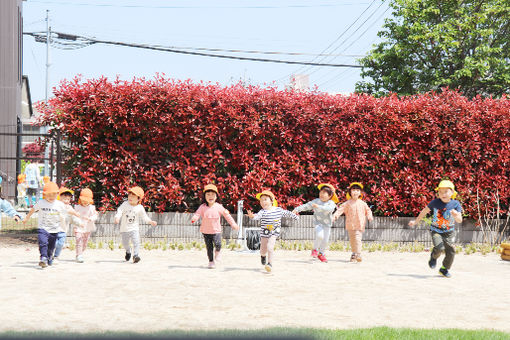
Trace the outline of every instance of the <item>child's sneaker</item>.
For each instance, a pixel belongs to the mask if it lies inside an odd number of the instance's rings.
[[[141,259],[138,255],[134,255],[133,259],[133,263],[138,263]]]
[[[47,264],[48,262],[48,266],[52,266],[53,264],[53,262],[54,258],[52,257],[53,258],[49,258]]]
[[[362,258],[360,254],[357,254],[356,257],[356,261],[358,262],[362,262]]]
[[[442,267],[439,269],[439,273],[443,276],[450,279],[451,275],[448,270],[448,269],[444,268],[446,267]]]
[[[53,265],[58,265],[59,263],[59,258],[58,257],[54,257],[53,260]]]
[[[318,256],[318,251],[315,249],[313,249],[311,253],[311,255],[313,258],[317,258]]]
[[[46,257],[42,257],[40,260],[39,265],[42,269],[43,268],[47,267],[48,263],[48,262]]]
[[[323,262],[327,263],[328,262],[324,254],[320,253],[319,252],[318,256],[317,256],[320,261]]]
[[[84,261],[83,257],[82,255],[78,255],[77,257],[76,255],[76,261],[79,263],[83,263]]]
[[[261,263],[262,265],[266,265],[266,256],[261,256]]]
[[[268,272],[271,272],[272,271],[272,267],[271,263],[267,263],[265,266],[265,270]]]
[[[351,256],[350,261],[352,263],[356,263],[357,261],[356,256],[357,255],[353,253]]]
[[[435,268],[437,263],[437,259],[434,259],[431,254],[430,258],[428,262],[429,267],[432,269],[434,269]]]
[[[125,256],[125,260],[128,261],[129,261],[131,257],[131,253],[126,252]]]
[[[208,267],[208,269],[214,269],[215,268],[215,264],[214,261],[210,261],[212,262],[209,262]]]

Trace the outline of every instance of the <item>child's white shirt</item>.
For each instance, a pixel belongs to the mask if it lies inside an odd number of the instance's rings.
[[[146,223],[150,223],[152,220],[147,214],[144,207],[140,204],[133,206],[126,201],[121,204],[121,205],[118,209],[114,219],[120,218],[120,232],[139,231],[139,220],[142,219]]]
[[[94,232],[96,229],[95,222],[98,218],[98,214],[96,210],[94,205],[83,206],[79,204],[74,206],[74,210],[83,218],[84,222],[84,226],[80,225],[76,225],[75,232],[79,232],[83,233],[88,232]],[[89,218],[89,221],[88,221],[84,218]]]
[[[57,233],[64,230],[62,229],[64,225],[64,219],[73,208],[70,206],[66,206],[62,201],[56,200],[50,203],[45,199],[41,199],[33,206],[34,212],[38,212],[38,228],[43,229],[49,233]]]

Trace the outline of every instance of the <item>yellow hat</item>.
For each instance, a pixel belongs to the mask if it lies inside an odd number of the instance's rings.
[[[453,192],[452,199],[455,199],[457,195],[457,191],[456,193],[454,183],[449,180],[442,180],[436,188],[435,190],[436,192],[441,188],[448,188],[452,190]]]
[[[217,187],[213,184],[208,184],[204,187],[203,192],[205,193],[207,191],[212,191],[216,193],[218,196],[219,194]]]
[[[346,196],[347,199],[351,199],[350,192],[349,194],[350,189],[354,186],[359,186],[363,191],[364,187],[363,184],[359,182],[353,182],[349,185]],[[359,198],[362,199],[363,197],[363,193],[361,193]]]
[[[275,207],[279,206],[278,205],[277,201],[274,195],[271,191],[267,190],[265,190],[260,193],[257,194],[256,197],[259,201],[262,195],[264,195],[269,196],[272,200],[274,208]]]
[[[61,199],[60,196],[65,193],[71,193],[69,194],[74,195],[74,191],[65,187],[62,186],[59,190],[59,194],[57,198],[59,200]]]
[[[323,187],[327,187],[331,189],[333,193],[331,199],[334,203],[338,203],[339,201],[338,197],[335,192],[336,191],[332,184],[326,183],[322,183],[317,186],[320,191]]]

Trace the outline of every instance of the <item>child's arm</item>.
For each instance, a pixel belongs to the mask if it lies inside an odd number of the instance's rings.
[[[147,214],[145,210],[146,209],[141,206],[140,206],[141,208],[139,210],[139,216],[142,217],[145,222],[152,225],[154,228],[157,224],[157,222],[152,220]]]
[[[32,207],[29,212],[25,217],[22,222],[23,224],[27,224],[26,223],[30,218],[35,211],[35,209],[36,208]]]
[[[293,218],[291,219],[298,220],[299,218],[299,216],[292,212],[287,210],[281,209],[283,210],[282,215],[284,217]]]
[[[99,217],[95,207],[94,205],[91,205],[92,214],[89,218],[89,219],[91,222],[95,222],[98,218]]]
[[[9,217],[13,217],[14,219],[17,223],[20,222],[21,218],[20,214],[16,211],[8,201],[4,200],[2,200],[2,205],[1,210],[5,210],[4,211]]]
[[[431,212],[430,207],[429,209],[427,205],[419,214],[416,219],[409,222],[409,226],[412,227],[416,226],[427,214]]]
[[[455,222],[460,223],[462,223],[463,219],[462,214],[462,212],[452,208],[451,213],[453,215]]]
[[[310,201],[295,208],[292,212],[297,215],[299,215],[299,212],[305,211],[309,211],[313,210],[312,205],[312,201]]]
[[[336,206],[334,202],[332,201],[328,201],[326,204],[322,205],[314,204],[312,205],[314,209],[320,210],[324,212],[332,212],[335,210]]]
[[[262,214],[263,210],[261,210],[256,214],[252,214],[254,213],[250,210],[247,210],[247,214],[249,218],[255,220],[259,220],[262,216]]]
[[[373,215],[371,210],[368,205],[368,204],[365,203],[365,213],[368,221],[373,221]]]
[[[222,209],[224,210],[220,212],[229,224],[234,230],[238,230],[240,228],[234,220],[230,213],[227,209]]]
[[[333,215],[333,221],[336,221],[343,213],[344,215],[345,209],[345,204],[347,203],[344,203],[340,205],[337,210]]]
[[[194,214],[191,219],[191,223],[194,223],[199,220],[201,216],[204,209],[204,205],[201,205]]]
[[[122,216],[123,210],[122,210],[124,203],[117,209],[117,211],[114,218],[114,223],[117,224],[119,223]]]

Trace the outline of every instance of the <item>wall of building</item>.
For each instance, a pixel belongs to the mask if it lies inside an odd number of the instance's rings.
[[[16,133],[17,118],[21,115],[22,62],[22,35],[23,31],[22,10],[22,0],[1,0],[0,3],[0,133]],[[15,160],[8,160],[0,159],[0,175],[3,177],[2,186],[3,195],[13,198],[15,194],[16,176],[16,164]],[[1,136],[0,145],[0,158],[5,157],[16,157],[16,136]]]

